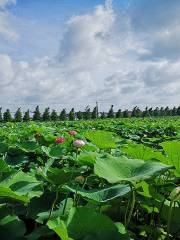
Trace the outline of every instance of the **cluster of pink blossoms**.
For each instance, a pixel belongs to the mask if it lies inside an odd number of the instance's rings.
[[[78,140],[74,140],[73,142],[73,146],[74,146],[78,148],[82,147],[86,144],[85,143],[83,140],[76,139]],[[55,140],[55,142],[56,144],[60,144],[64,142],[65,140],[65,138],[63,137],[57,137]],[[74,130],[70,130],[72,131],[69,131],[69,134],[72,136],[74,136],[78,133]]]

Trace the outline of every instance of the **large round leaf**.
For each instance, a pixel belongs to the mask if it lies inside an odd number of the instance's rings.
[[[35,152],[36,150],[39,146],[37,143],[38,142],[32,141],[24,141],[26,142],[22,142],[15,145],[20,148],[22,151],[27,152]]]
[[[21,240],[25,239],[24,236],[26,230],[23,221],[19,220],[18,217],[10,215],[9,215],[2,219],[1,218],[0,225],[0,235],[2,240],[5,239]]]
[[[30,198],[37,196],[40,196],[42,193],[41,181],[40,183],[35,177],[21,171],[19,171],[11,174],[0,183],[0,187],[10,188],[11,190],[20,195],[26,195]]]
[[[165,165],[161,163],[157,162],[150,161],[146,161],[134,159],[128,159],[128,158],[124,156],[119,157],[113,157],[109,155],[99,158],[97,158],[94,168],[95,174],[107,180],[108,182],[113,183],[117,183],[121,181],[128,181],[133,182],[142,180],[150,178],[159,173],[167,170],[173,167],[171,166]]]
[[[64,188],[83,197],[94,201],[100,203],[106,202],[118,197],[123,196],[130,192],[131,190],[131,188],[126,184],[120,184],[116,185],[108,187],[101,189],[86,190],[82,189],[78,189],[74,187],[66,186]]]
[[[161,143],[161,145],[163,148],[166,154],[167,155],[162,158],[161,159],[162,162],[175,166],[176,170],[175,173],[179,178],[180,174],[180,141],[169,141]]]
[[[161,160],[159,159],[163,156],[161,152],[155,151],[153,149],[142,144],[137,144],[131,143],[124,147],[122,147],[122,152],[127,154],[129,156],[127,157],[138,159],[147,160],[156,159]]]
[[[53,230],[60,236],[62,240],[67,240],[70,238],[69,237],[75,240],[84,240],[87,236],[95,237],[92,239],[99,239],[98,236],[101,235],[103,236],[103,240],[109,240],[110,235],[112,240],[119,240],[120,238],[120,234],[117,227],[116,226],[112,220],[106,216],[99,213],[93,211],[92,209],[84,207],[78,207],[76,208],[72,208],[70,211],[66,222],[61,221],[60,219],[51,220],[46,224],[50,227],[49,228]]]
[[[116,148],[115,137],[114,139],[113,133],[105,131],[97,130],[99,131],[89,131],[85,133],[85,137],[98,147],[101,149],[107,149]]]
[[[23,196],[18,194],[10,189],[11,188],[3,187],[0,186],[0,203],[12,203],[17,202],[24,203],[24,204],[28,203],[29,200],[27,196],[23,195]]]
[[[119,235],[118,230],[114,223],[111,219],[106,216],[93,211],[91,209],[84,207],[80,207],[76,208],[72,208],[70,211],[68,218],[67,225],[68,235],[71,237],[76,240],[80,240],[85,238],[85,237],[89,235],[96,234],[99,232],[103,233],[104,232],[109,233],[107,232],[111,233],[111,235],[113,240],[119,239]]]

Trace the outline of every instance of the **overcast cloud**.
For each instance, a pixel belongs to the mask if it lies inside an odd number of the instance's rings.
[[[67,103],[78,108],[96,100],[107,102],[123,108],[136,105],[143,106],[147,105],[152,106],[159,105],[179,105],[180,95],[180,2],[167,0],[151,1],[135,0],[129,2],[129,7],[120,11],[116,11],[110,1],[106,1],[106,3],[95,7],[92,11],[84,15],[72,16],[66,24],[66,30],[62,38],[59,43],[59,50],[54,58],[47,56],[44,51],[44,57],[39,59],[34,56],[34,61],[17,61],[7,54],[0,54],[0,102],[5,103],[30,104],[42,103],[54,107],[54,103]],[[18,41],[18,34],[10,23],[9,18],[9,12],[5,8],[7,4],[15,4],[14,0],[0,0],[0,39],[3,38],[9,41]]]

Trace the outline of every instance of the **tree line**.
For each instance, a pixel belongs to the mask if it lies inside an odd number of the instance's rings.
[[[99,112],[97,106],[94,107],[92,111],[91,111],[90,107],[87,106],[84,111],[81,111],[75,112],[75,109],[73,107],[68,113],[65,108],[63,108],[59,115],[55,109],[51,111],[49,107],[45,108],[45,109],[41,114],[41,112],[38,105],[32,113],[34,114],[30,114],[30,110],[28,110],[24,113],[22,113],[21,108],[18,108],[14,115],[13,116],[11,112],[8,108],[5,112],[2,112],[2,108],[0,108],[0,122],[27,122],[32,120],[35,121],[64,121],[68,120],[72,121],[77,120],[86,120],[95,119],[100,118],[98,119],[113,118],[118,118],[141,117],[152,117],[175,116],[180,116],[180,106],[171,108],[167,107],[163,107],[149,108],[147,107],[143,110],[136,106],[131,111],[127,110],[127,109],[123,111],[120,109],[118,111],[114,111],[113,105],[112,104],[108,112]]]

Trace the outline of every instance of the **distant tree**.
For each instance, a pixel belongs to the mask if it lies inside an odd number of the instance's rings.
[[[137,106],[133,108],[131,113],[131,117],[136,117],[136,110]]]
[[[165,116],[169,116],[170,114],[170,110],[168,106],[164,109],[164,114]]]
[[[4,121],[3,120],[2,113],[2,107],[0,107],[0,122]]]
[[[88,105],[83,113],[83,119],[87,120],[91,119],[91,111],[89,107]]]
[[[164,110],[164,108],[162,106],[159,111],[159,115],[162,116],[164,116],[165,115]]]
[[[154,109],[150,108],[148,110],[148,115],[149,117],[153,116],[153,110]]]
[[[74,108],[72,108],[69,113],[69,117],[68,115],[70,121],[74,121],[75,119],[75,113]]]
[[[20,108],[19,107],[14,116],[14,121],[17,122],[21,122],[22,120],[22,113]]]
[[[177,111],[177,115],[180,116],[180,106],[178,106]]]
[[[45,121],[50,121],[50,110],[48,106],[47,109],[46,107],[42,115],[42,120]]]
[[[172,112],[172,116],[176,116],[177,114],[177,108],[175,107],[173,107]]]
[[[97,119],[98,117],[98,108],[99,107],[95,106],[92,112],[92,119]]]
[[[107,118],[114,118],[114,114],[113,105],[111,105],[110,109],[107,115]]]
[[[144,111],[142,113],[142,117],[148,117],[149,116],[148,107],[146,107]]]
[[[67,120],[66,109],[63,109],[60,114],[59,118],[62,122],[63,121]]]
[[[23,120],[25,122],[31,121],[30,120],[30,113],[29,109],[24,113]]]
[[[100,117],[101,119],[105,119],[106,117],[106,116],[105,112],[102,112]]]
[[[142,117],[142,112],[139,107],[137,107],[136,112],[136,117]]]
[[[34,112],[33,116],[33,120],[36,121],[40,121],[41,119],[41,114],[39,108],[39,106],[37,106]]]
[[[157,117],[160,116],[160,111],[158,107],[156,107],[153,111],[153,116]]]
[[[129,117],[129,113],[128,110],[123,111],[123,115],[122,113],[123,117],[124,118],[128,118]]]
[[[76,114],[78,120],[82,120],[83,118],[83,113],[80,111],[79,110]]]
[[[56,110],[54,110],[51,112],[50,119],[53,121],[57,121],[58,119],[59,118],[57,113]]]
[[[12,117],[9,109],[7,109],[3,114],[3,121],[6,122],[11,122],[12,121]]]
[[[122,116],[122,112],[120,108],[116,113],[115,117],[117,118],[121,118]]]
[[[143,114],[139,107],[135,106],[137,107],[134,107],[131,113],[131,117],[139,117],[143,116]]]

